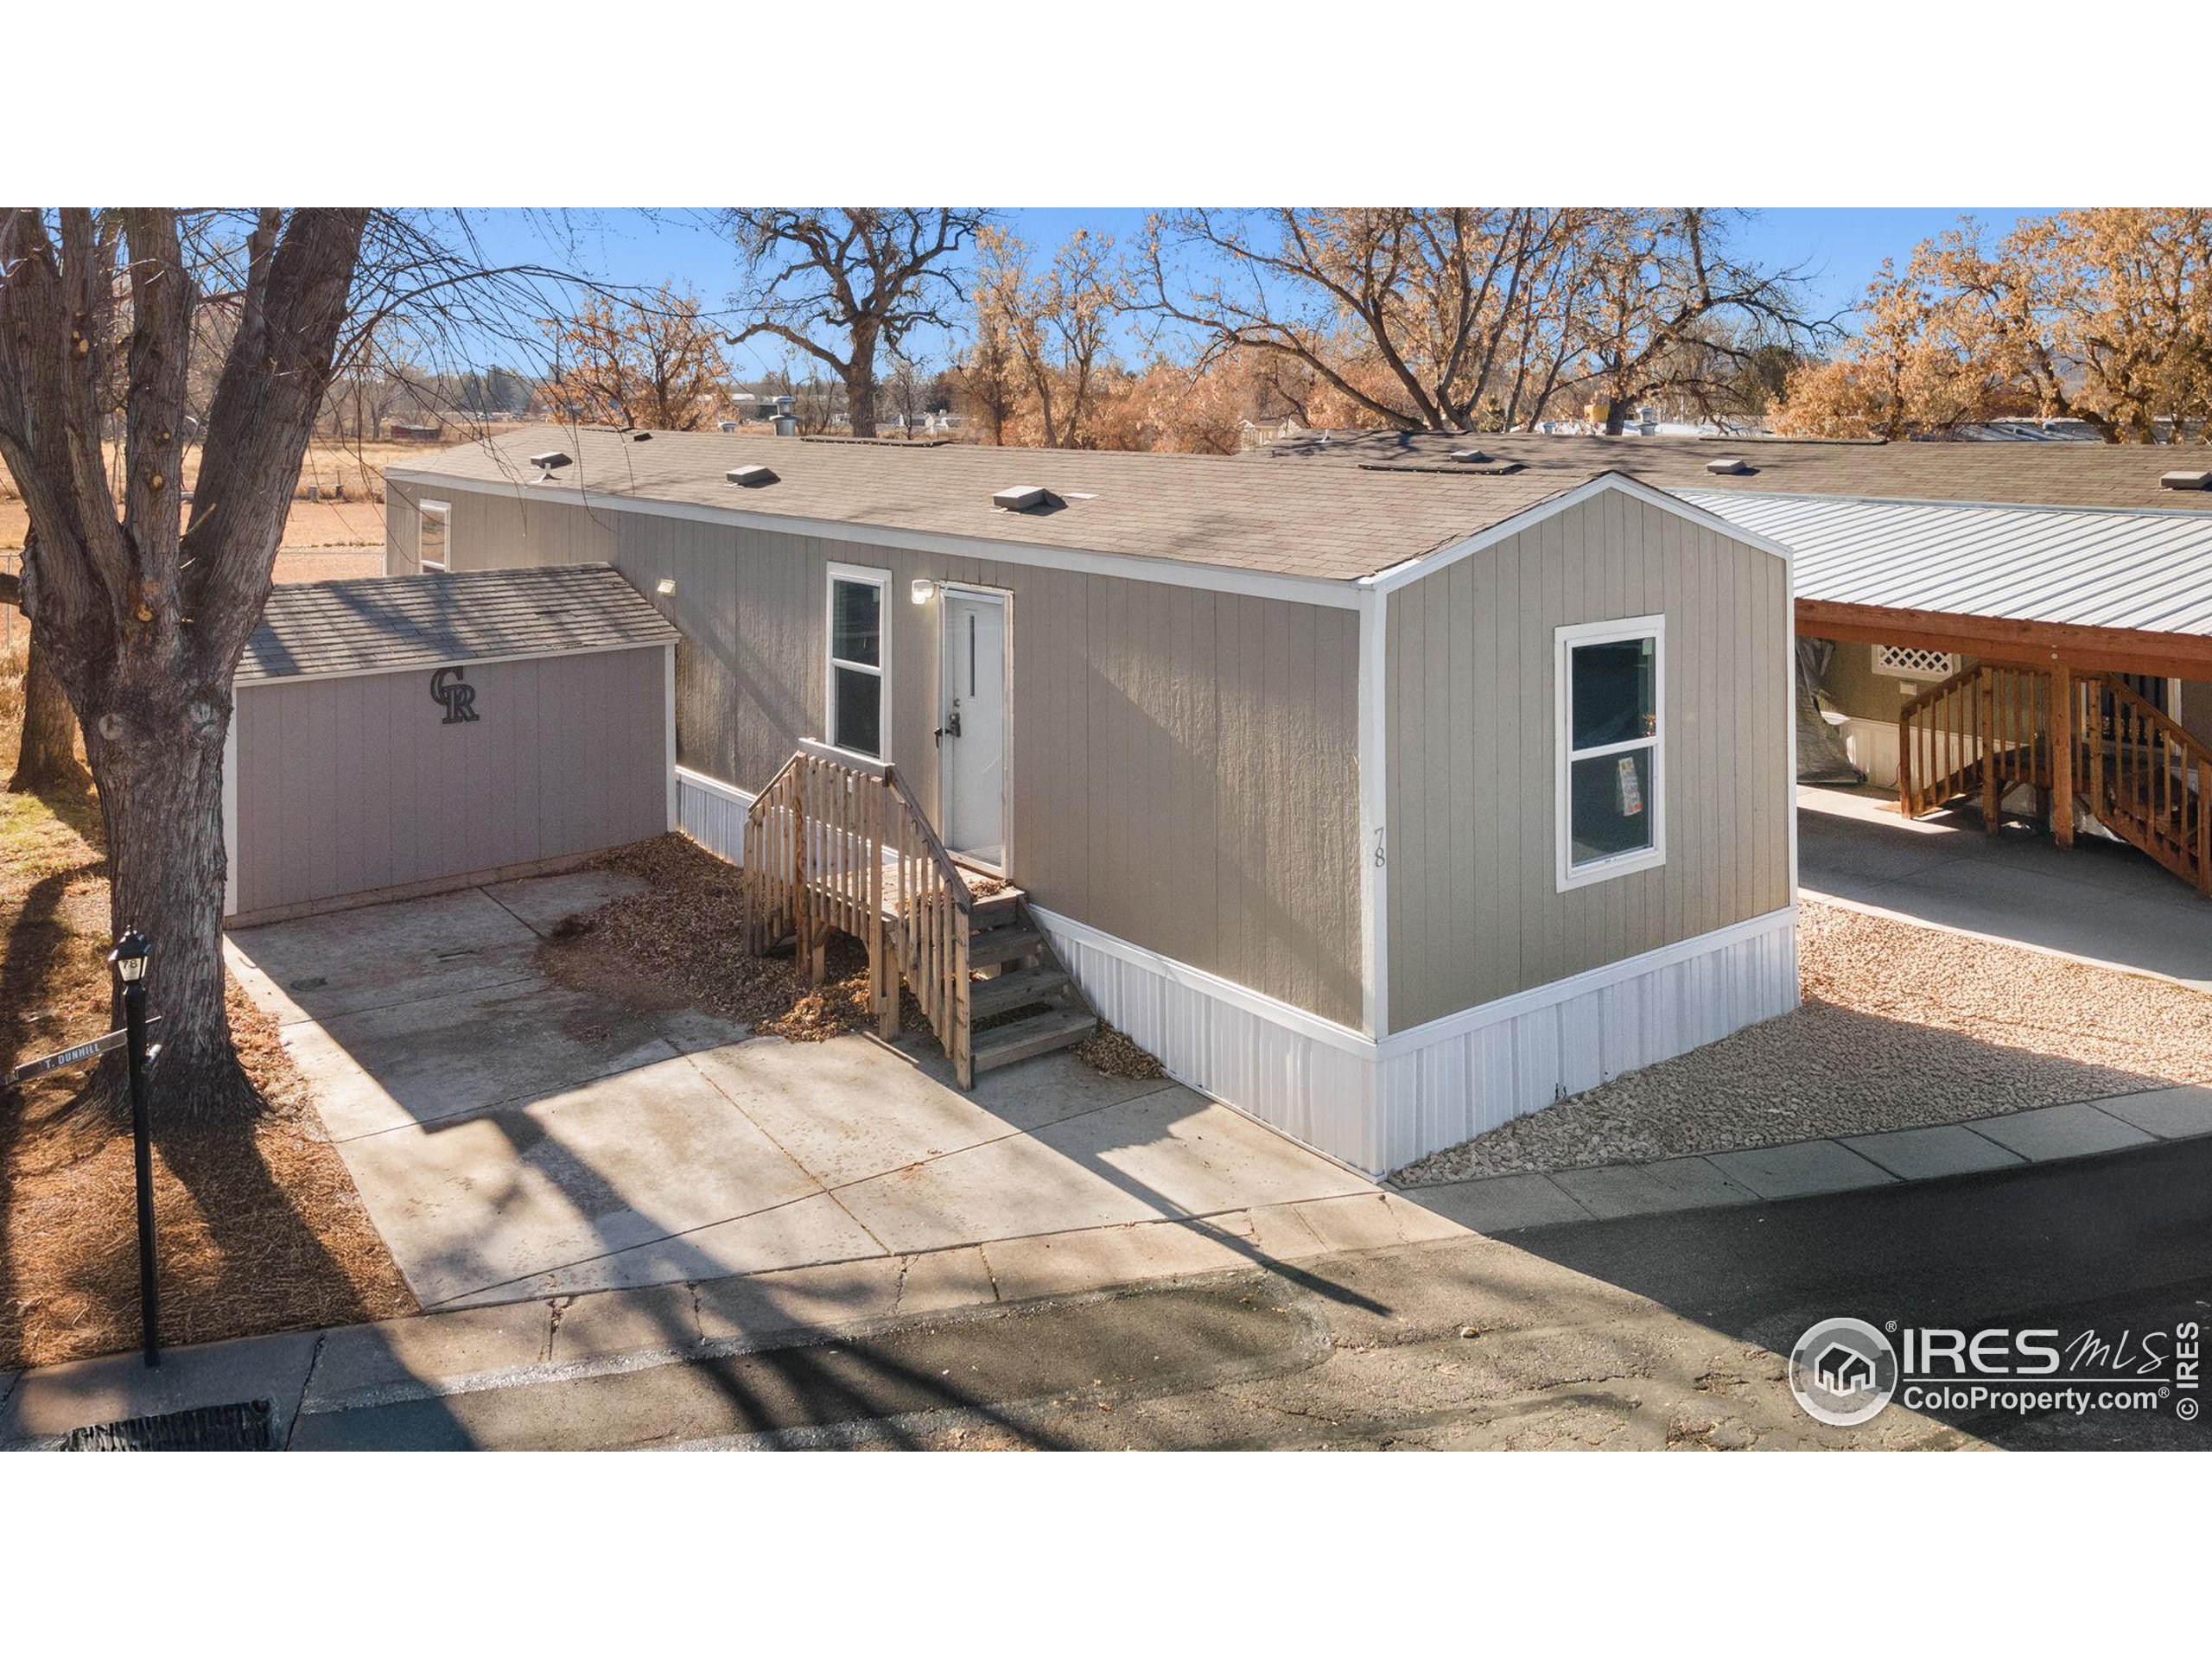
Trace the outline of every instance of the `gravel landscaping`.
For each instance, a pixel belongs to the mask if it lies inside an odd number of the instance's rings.
[[[1808,1138],[1933,1125],[2175,1084],[2212,1082],[2212,997],[2177,985],[1944,932],[1808,899],[1800,906],[1801,1009],[1688,1054],[1626,1076],[1416,1162],[1391,1179],[1412,1187],[1498,1173],[1553,1170],[1775,1144]]]

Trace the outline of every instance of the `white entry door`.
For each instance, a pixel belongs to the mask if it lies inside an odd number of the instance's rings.
[[[942,661],[944,667],[939,740],[943,831],[949,849],[995,868],[1004,868],[1007,835],[1008,791],[1008,642],[1007,603],[1003,596],[950,590],[944,594]]]

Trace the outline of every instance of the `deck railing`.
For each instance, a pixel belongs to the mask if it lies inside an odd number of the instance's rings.
[[[2075,725],[2087,740],[2078,748],[2077,786],[2094,815],[2176,874],[2212,897],[2212,810],[2208,810],[2207,785],[2212,783],[2212,748],[2158,709],[2117,675],[2086,676],[2081,685],[2085,702]]]
[[[2072,844],[2077,803],[2103,826],[2212,897],[2212,809],[2206,789],[2212,782],[2212,747],[2171,720],[2117,675],[1980,663],[1910,700],[1900,711],[1899,806],[1910,817],[1923,816],[1961,797],[1977,797],[1987,830],[1995,834],[2003,801],[2013,789],[2025,785],[2038,791],[2040,811],[2062,844]]]
[[[842,931],[865,944],[871,965],[871,1007],[887,1039],[897,1033],[901,980],[910,989],[965,1086],[969,1083],[969,925],[973,899],[964,878],[895,768],[809,744],[786,760],[750,808],[743,856],[747,899],[745,947],[759,956],[790,938],[811,983],[823,981],[829,932]]]
[[[1994,827],[2002,801],[2012,788],[2025,784],[2044,791],[2050,789],[2050,675],[2038,670],[1999,664],[1979,664],[1967,667],[1904,703],[1899,715],[1899,791],[1901,804],[1908,816],[1922,816],[1962,795],[1979,795],[1988,823]]]

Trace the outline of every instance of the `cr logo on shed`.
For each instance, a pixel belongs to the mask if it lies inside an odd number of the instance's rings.
[[[464,670],[457,666],[446,666],[435,671],[430,682],[430,696],[448,710],[441,724],[472,722],[480,719],[474,708],[475,688],[465,683]]]

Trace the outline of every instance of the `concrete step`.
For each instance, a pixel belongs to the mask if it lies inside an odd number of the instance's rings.
[[[973,1069],[980,1072],[1075,1045],[1090,1035],[1098,1027],[1096,1017],[1082,1009],[1057,1009],[975,1035],[971,1050]]]
[[[1028,1004],[1052,1001],[1071,983],[1068,974],[1056,967],[1042,965],[1001,974],[998,977],[974,982],[969,996],[972,1020],[981,1020]]]

